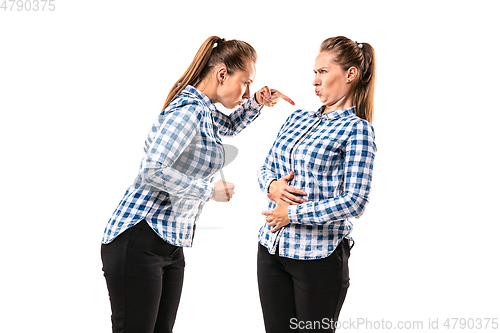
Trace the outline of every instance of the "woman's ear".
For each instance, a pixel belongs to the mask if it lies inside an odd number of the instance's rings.
[[[350,82],[354,81],[356,78],[358,74],[358,68],[353,66],[354,67],[350,67],[347,71],[347,81]]]
[[[221,65],[217,70],[217,75],[216,73],[217,79],[217,80],[221,85],[226,79],[228,74],[227,73],[227,68],[223,65]]]

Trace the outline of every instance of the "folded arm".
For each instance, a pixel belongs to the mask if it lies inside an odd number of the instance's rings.
[[[342,220],[353,217],[360,217],[363,213],[368,199],[371,186],[373,163],[376,151],[373,130],[370,124],[364,121],[359,121],[352,129],[345,151],[344,172],[344,195],[319,201],[305,203],[298,205],[292,205],[288,206],[288,216],[291,223],[295,223],[307,225],[319,225],[331,222],[337,220]]]

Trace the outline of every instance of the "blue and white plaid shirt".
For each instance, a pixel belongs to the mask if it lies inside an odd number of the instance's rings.
[[[260,243],[269,249],[270,254],[274,254],[278,245],[280,256],[304,260],[324,258],[331,254],[344,237],[349,239],[352,247],[353,242],[350,236],[352,225],[348,218],[361,216],[368,201],[376,146],[374,140],[374,131],[371,124],[355,115],[355,106],[347,109],[329,112],[321,115],[322,108],[315,112],[299,110],[291,114],[283,125],[258,174],[259,186],[266,194],[271,181],[287,175],[293,170],[295,175],[289,185],[305,191],[307,195],[306,202],[299,205],[289,205],[288,210],[290,224],[273,233],[267,223],[260,229],[259,236]],[[270,201],[268,209],[274,209],[277,203]]]
[[[155,232],[168,243],[178,246],[191,247],[194,234],[196,222],[206,201],[211,198],[214,188],[212,182],[215,175],[224,165],[224,150],[220,136],[233,136],[240,132],[258,116],[263,106],[257,103],[254,96],[228,116],[220,112],[208,97],[192,86],[187,86],[169,105],[159,116],[151,128],[145,143],[144,154],[136,180],[128,189],[107,224],[102,239],[103,244],[109,243],[124,231],[145,219]]]

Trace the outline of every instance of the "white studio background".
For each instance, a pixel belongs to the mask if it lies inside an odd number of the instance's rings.
[[[265,108],[261,116],[239,136],[224,141],[239,148],[238,158],[224,170],[225,179],[237,185],[235,198],[228,204],[210,202],[201,216],[193,248],[186,249],[186,276],[175,332],[264,332],[256,280],[257,236],[267,199],[257,188],[256,173],[285,117],[297,108],[317,109],[320,105],[312,89],[314,59],[324,38],[340,35],[372,44],[376,51],[378,71],[374,127],[378,147],[371,200],[363,217],[354,221],[356,242],[350,261],[351,285],[339,320],[422,321],[426,326],[431,319],[500,317],[499,269],[498,162],[499,85],[497,4],[493,1],[264,1],[236,2],[198,1],[182,2],[152,1],[54,1],[55,11],[0,10],[0,125],[2,165],[1,236],[0,332],[111,332],[109,303],[100,260],[100,241],[104,226],[139,167],[144,139],[175,80],[182,74],[203,41],[211,35],[245,40],[255,47],[259,55],[254,92],[266,84],[280,90],[296,101],[296,108],[282,101],[274,108]],[[365,332],[363,327],[337,330]]]

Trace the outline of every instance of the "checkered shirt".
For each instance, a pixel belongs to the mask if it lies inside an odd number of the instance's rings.
[[[195,225],[205,203],[211,198],[214,189],[213,180],[215,175],[224,165],[224,150],[220,136],[233,136],[240,132],[259,115],[263,105],[258,104],[254,98],[250,99],[228,116],[220,112],[208,97],[192,86],[187,86],[159,116],[153,125],[145,141],[144,155],[139,168],[139,173],[134,182],[128,189],[109,220],[106,226],[102,240],[102,244],[108,244],[120,234],[140,221],[144,218],[156,233],[168,243],[178,246],[191,247],[195,230]]]
[[[291,114],[281,128],[274,143],[258,173],[258,180],[260,188],[267,193],[271,181],[288,175],[293,169],[295,176],[288,184],[307,192],[306,202],[299,205],[289,205],[288,210],[290,224],[273,233],[267,223],[260,229],[259,236],[260,243],[266,247],[270,253],[274,254],[278,245],[280,256],[304,260],[324,258],[331,254],[344,237],[349,239],[352,247],[353,241],[350,235],[352,224],[348,219],[361,216],[368,201],[372,177],[373,163],[376,151],[373,128],[371,124],[355,115],[355,107],[329,112],[321,115],[322,108],[315,112],[299,110]],[[276,203],[270,200],[268,209],[275,209]]]

